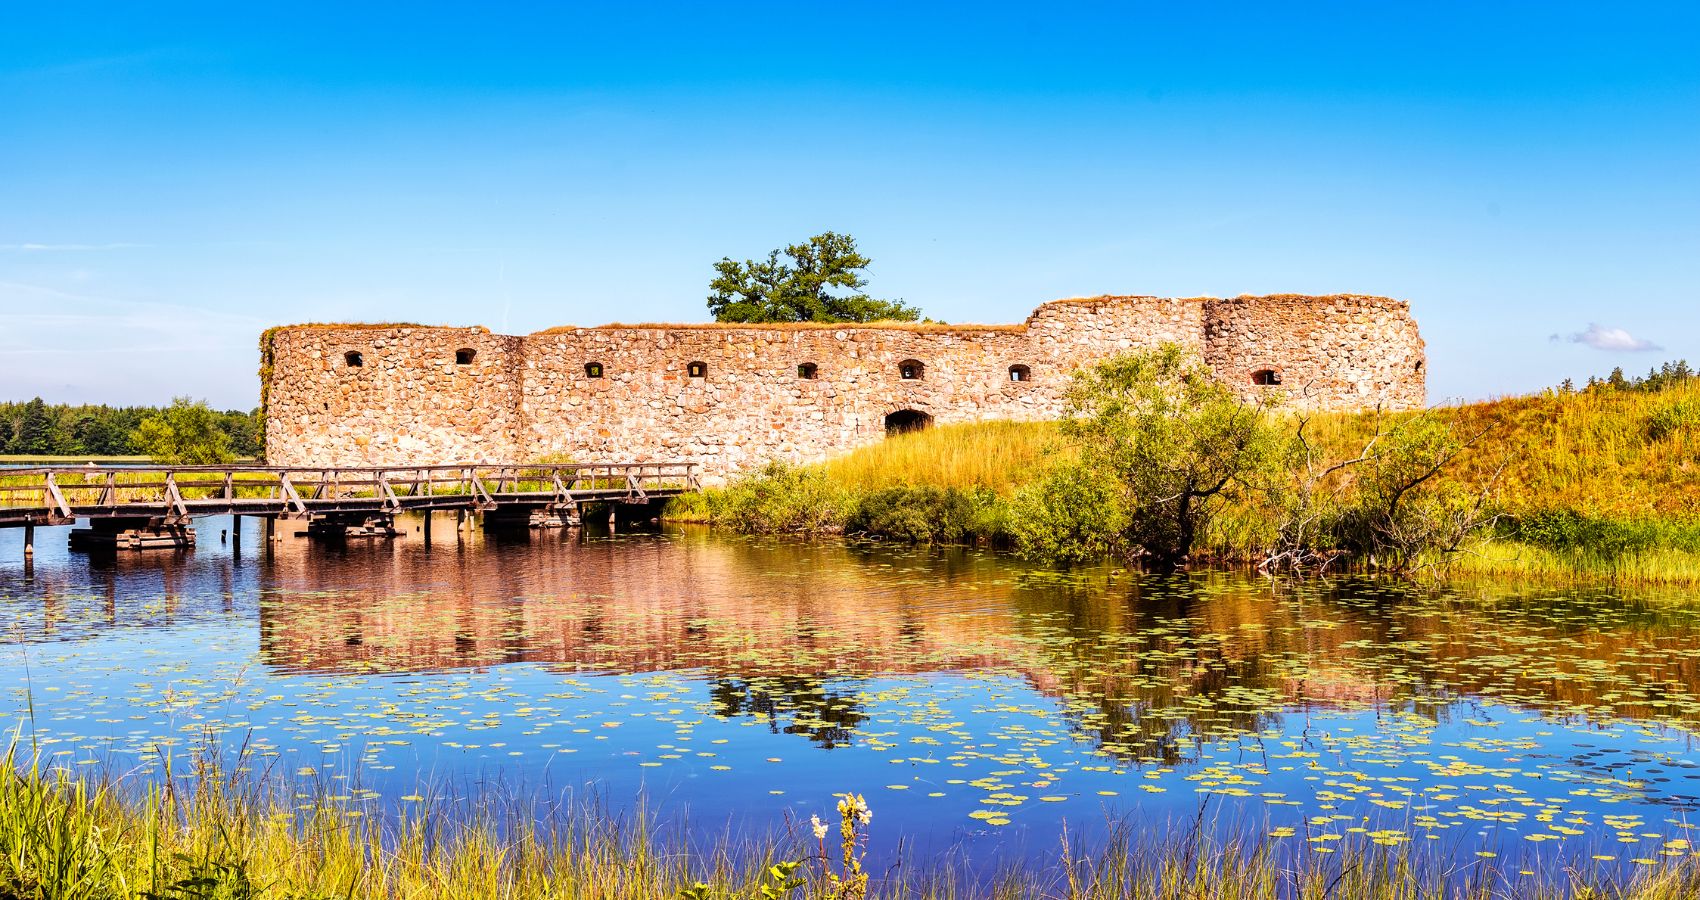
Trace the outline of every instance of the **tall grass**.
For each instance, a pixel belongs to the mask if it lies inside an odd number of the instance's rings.
[[[658,848],[639,814],[636,827],[583,806],[537,820],[530,805],[509,808],[483,802],[469,819],[440,820],[426,804],[414,815],[366,815],[326,789],[302,791],[201,760],[193,771],[158,785],[130,786],[109,778],[84,779],[9,755],[0,778],[0,898],[39,900],[203,900],[249,898],[443,898],[670,897],[687,885],[705,881],[722,893],[739,892],[758,881],[767,860],[760,845],[735,854],[729,844],[692,853]]]
[[[1505,518],[1485,543],[1453,561],[1460,572],[1568,579],[1610,579],[1626,583],[1700,584],[1700,379],[1658,390],[1555,391],[1437,409],[1430,412],[1460,435],[1480,438],[1443,473],[1441,481],[1476,489],[1489,484],[1491,509]],[[974,521],[1008,524],[995,506],[1073,455],[1054,422],[997,422],[948,425],[890,438],[787,476],[790,483],[810,486],[805,498],[780,485],[743,483],[703,498],[683,498],[668,512],[669,518],[740,525],[742,514],[762,508],[762,495],[787,505],[791,531],[841,531],[865,497],[895,488],[928,487],[992,499]],[[1275,524],[1265,510],[1244,504],[1223,506],[1212,520],[1201,549],[1218,559],[1256,559],[1273,538]],[[1418,413],[1330,412],[1309,416],[1305,431],[1326,458],[1349,459],[1377,431]],[[1587,526],[1557,530],[1529,525],[1560,520]],[[968,540],[993,541],[997,535],[972,530]],[[741,503],[722,503],[722,495],[743,491]]]
[[[1496,503],[1511,513],[1558,509],[1615,519],[1662,518],[1693,521],[1700,506],[1700,417],[1685,418],[1681,410],[1700,410],[1700,378],[1655,391],[1620,390],[1558,391],[1441,408],[1436,413],[1464,434],[1483,434],[1483,438],[1446,476],[1477,484],[1503,466],[1495,491]],[[1310,428],[1328,450],[1339,452],[1350,448],[1372,431],[1373,414],[1334,413],[1315,416]]]
[[[587,809],[535,818],[530,804],[510,809],[486,803],[470,819],[439,817],[428,803],[416,815],[361,815],[322,790],[303,799],[260,777],[206,763],[161,785],[127,786],[110,778],[86,779],[8,755],[0,775],[0,897],[10,900],[314,900],[369,898],[424,900],[542,900],[546,898],[914,898],[928,900],[982,897],[1072,900],[1234,898],[1257,900],[1364,900],[1610,897],[1656,900],[1700,897],[1700,863],[1681,855],[1626,878],[1610,869],[1553,861],[1529,870],[1491,860],[1451,861],[1442,853],[1351,838],[1321,851],[1287,848],[1277,840],[1214,839],[1195,828],[1165,839],[1125,824],[1092,847],[1067,841],[1051,861],[986,876],[960,856],[934,856],[860,877],[868,821],[845,818],[843,863],[820,842],[784,834],[692,850],[640,816],[623,822]]]
[[[925,486],[971,491],[982,488],[1006,494],[1041,475],[1048,466],[1073,453],[1060,439],[1055,422],[992,421],[980,423],[950,425],[902,434],[823,463],[818,469],[832,482],[853,492],[868,492],[892,487]]]

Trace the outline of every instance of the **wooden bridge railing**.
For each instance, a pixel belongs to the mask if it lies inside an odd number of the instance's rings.
[[[67,521],[78,517],[162,515],[173,518],[228,513],[305,516],[317,511],[488,508],[507,503],[621,499],[641,500],[700,489],[695,463],[587,463],[583,464],[474,464],[398,467],[355,467],[181,466],[0,468],[0,526]]]

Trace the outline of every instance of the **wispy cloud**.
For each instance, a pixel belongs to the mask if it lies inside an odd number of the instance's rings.
[[[24,253],[47,252],[76,252],[103,251],[144,248],[152,245],[137,243],[111,243],[97,244],[63,243],[56,244],[46,243],[15,243],[11,244],[0,244],[0,252],[17,252]]]
[[[185,393],[208,397],[218,404],[244,408],[252,403],[254,338],[270,321],[244,312],[76,292],[38,284],[0,281],[0,400],[41,395],[80,402],[163,402],[162,398]]]
[[[77,59],[9,71],[0,71],[0,78],[13,78],[24,79],[65,77],[144,67],[158,62],[185,57],[184,52],[177,47],[161,46],[135,52]]]
[[[1639,352],[1658,351],[1663,348],[1649,340],[1636,337],[1624,329],[1606,327],[1591,322],[1587,330],[1570,334],[1566,339],[1570,342],[1582,344],[1597,350],[1615,352]],[[1560,339],[1558,335],[1553,335],[1554,340]]]

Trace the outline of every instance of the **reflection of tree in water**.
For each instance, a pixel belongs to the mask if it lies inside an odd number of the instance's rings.
[[[357,579],[324,581],[322,556],[304,556],[291,588],[259,601],[261,658],[269,664],[304,671],[451,668],[527,660],[595,672],[698,671],[715,673],[723,713],[764,717],[828,747],[849,739],[865,711],[819,690],[820,672],[842,678],[963,671],[1018,677],[1060,702],[1076,732],[1114,755],[1177,760],[1202,740],[1266,730],[1286,712],[1339,707],[1446,718],[1460,699],[1486,696],[1552,712],[1700,722],[1700,655],[1692,638],[1700,616],[1685,606],[1638,603],[1597,592],[1518,594],[1492,588],[1483,596],[1364,578],[1275,581],[1228,572],[1140,578],[1095,567],[1066,572],[1029,569],[1000,556],[962,551],[815,542],[697,540],[678,545],[585,546],[555,558],[472,554],[459,581],[442,582],[441,554],[428,571],[399,557],[388,581],[369,584],[371,560],[360,561]]]
[[[754,678],[716,678],[709,688],[715,714],[729,718],[744,716],[766,719],[772,733],[801,734],[824,749],[849,745],[855,729],[867,720],[860,703],[849,696],[827,690],[818,677],[804,675]]]
[[[1221,598],[1211,598],[1187,579],[1151,579],[1133,583],[1123,604],[1104,604],[1102,592],[1068,591],[1082,595],[1062,604],[1063,618],[1050,620],[1065,639],[1040,643],[1044,668],[1060,679],[1051,691],[1069,700],[1065,714],[1075,729],[1091,736],[1100,748],[1121,757],[1155,759],[1169,765],[1182,761],[1189,743],[1214,736],[1260,731],[1272,723],[1275,711],[1246,691],[1274,692],[1283,684],[1283,656],[1235,635],[1223,641],[1209,631],[1204,606]]]

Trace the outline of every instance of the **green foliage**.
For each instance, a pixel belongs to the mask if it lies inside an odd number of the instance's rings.
[[[717,321],[746,323],[914,321],[920,311],[899,301],[877,300],[862,292],[868,282],[861,273],[872,261],[858,252],[852,236],[826,232],[782,250],[789,262],[780,261],[781,250],[773,250],[765,262],[746,260],[743,264],[726,257],[715,264],[716,276],[712,281],[708,304]]]
[[[707,496],[710,520],[749,533],[789,533],[802,534],[836,532],[842,529],[849,502],[847,495],[816,470],[771,463],[759,471]]]
[[[927,544],[944,544],[959,543],[969,538],[976,523],[978,507],[996,500],[989,496],[983,498],[958,489],[924,485],[892,487],[864,494],[856,499],[844,523],[845,532],[854,535]]]
[[[1017,552],[1027,558],[1067,564],[1093,562],[1121,554],[1123,540],[1129,524],[1120,487],[1098,470],[1082,465],[1069,465],[1053,470],[1042,479],[1019,490],[1012,501],[1008,526]]]
[[[214,860],[197,860],[187,854],[175,854],[175,858],[186,867],[186,874],[164,886],[158,891],[141,891],[141,900],[255,900],[263,895],[263,889],[252,881],[246,866],[240,862],[231,863]]]
[[[162,414],[161,408],[50,404],[36,398],[28,402],[0,404],[0,454],[35,456],[63,455],[68,456],[113,457],[139,455],[143,452],[133,441],[133,434],[145,418]],[[263,441],[261,421],[256,410],[251,412],[227,411],[215,413],[217,427],[227,435],[230,451],[241,458],[260,455]]]
[[[1626,376],[1621,367],[1614,369],[1607,378],[1589,377],[1585,390],[1596,392],[1605,391],[1625,391],[1658,392],[1689,385],[1700,378],[1685,360],[1668,361],[1657,368],[1651,368],[1646,376]]]
[[[748,895],[752,900],[779,900],[793,895],[796,890],[807,885],[807,880],[796,874],[805,865],[800,861],[784,861],[769,865],[763,870],[753,892]],[[703,882],[697,882],[680,890],[677,896],[681,900],[735,900],[745,895],[726,891],[718,891],[712,886]]]
[[[25,404],[17,417],[12,439],[9,444],[17,448],[14,452],[22,454],[52,454],[60,452],[63,445],[63,431],[55,427],[55,422],[42,399],[38,397]]]
[[[1465,541],[1493,519],[1485,510],[1486,494],[1441,477],[1450,464],[1474,442],[1459,438],[1452,424],[1431,413],[1399,420],[1390,430],[1377,434],[1361,452],[1328,533],[1333,546],[1358,559],[1394,570],[1404,570],[1436,554],[1455,553]]]
[[[1661,441],[1680,433],[1700,433],[1700,402],[1691,398],[1684,398],[1668,402],[1653,411],[1647,418],[1645,427],[1646,435],[1650,441]]]
[[[157,462],[194,465],[227,463],[236,457],[230,447],[230,435],[219,427],[218,414],[203,401],[195,401],[188,397],[174,398],[170,407],[143,420],[132,434],[131,439],[136,448]]]
[[[1266,470],[1279,464],[1281,442],[1263,404],[1242,401],[1195,355],[1174,343],[1114,357],[1076,375],[1069,392],[1062,432],[1077,445],[1082,465],[1117,482],[1126,520],[1121,546],[1138,549],[1156,566],[1168,568],[1184,564],[1217,505],[1267,476]]]
[[[1586,555],[1608,563],[1615,563],[1632,556],[1657,550],[1676,550],[1700,554],[1700,524],[1681,524],[1649,519],[1621,520],[1584,514],[1573,510],[1544,510],[1506,518],[1500,522],[1497,530],[1501,537],[1555,552]]]

